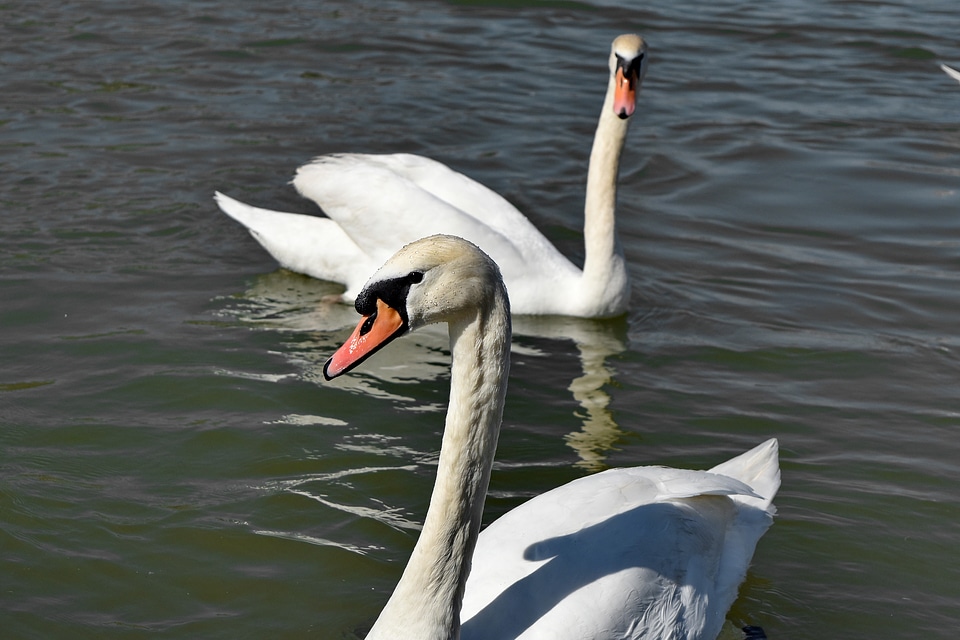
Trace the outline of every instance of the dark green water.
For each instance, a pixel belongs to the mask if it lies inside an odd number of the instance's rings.
[[[952,2],[677,2],[618,8],[612,3],[404,2],[81,2],[0,4],[0,594],[2,638],[243,637],[348,637],[369,627],[392,589],[417,535],[432,483],[448,381],[443,333],[409,337],[345,381],[322,383],[318,367],[347,334],[354,311],[320,302],[337,288],[283,271],[211,201],[215,188],[260,206],[310,212],[287,183],[296,167],[319,153],[408,151],[436,157],[504,194],[577,261],[586,160],[603,89],[607,47],[617,33],[637,30],[651,42],[651,64],[622,164],[618,220],[634,283],[631,313],[613,323],[529,318],[518,321],[506,416],[485,517],[488,522],[528,497],[603,467],[646,464],[705,468],[772,435],[781,441],[783,478],[777,522],[762,540],[730,621],[762,625],[770,638],[953,638],[960,616],[960,407],[957,396],[960,307],[960,87],[937,69],[938,62],[960,65],[956,10]]]

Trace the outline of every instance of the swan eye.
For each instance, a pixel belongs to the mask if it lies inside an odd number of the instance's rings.
[[[417,271],[412,271],[405,279],[408,284],[415,284],[419,283],[423,281],[424,276],[423,272]]]

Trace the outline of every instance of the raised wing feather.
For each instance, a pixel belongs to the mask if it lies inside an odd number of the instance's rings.
[[[502,197],[482,185],[432,160],[407,154],[380,156],[344,154],[322,157],[298,170],[293,184],[301,194],[313,200],[351,237],[369,253],[375,253],[385,261],[401,244],[438,233],[452,234],[469,239],[491,256],[505,274],[520,273],[527,275],[552,272],[558,269],[576,276],[578,270],[543,237],[530,222]]]

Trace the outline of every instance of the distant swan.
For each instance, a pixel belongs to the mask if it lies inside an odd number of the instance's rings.
[[[940,67],[946,74],[955,80],[960,81],[960,72],[944,64],[941,64]]]
[[[509,365],[511,323],[507,294],[496,265],[473,244],[450,236],[433,236],[405,246],[373,275],[355,300],[362,319],[345,344],[325,363],[324,374],[328,379],[346,373],[396,337],[431,323],[448,322],[452,355],[451,390],[435,485],[421,533],[399,583],[366,639],[420,640],[496,638],[591,639],[713,639],[719,633],[760,537],[772,523],[772,500],[780,485],[777,441],[773,439],[706,472],[650,467],[615,469],[584,477],[539,496],[505,514],[479,534],[481,517],[501,422]]]
[[[246,205],[219,192],[214,197],[222,210],[248,228],[253,237],[285,268],[317,278],[346,284],[343,301],[353,302],[367,276],[404,244],[435,233],[456,234],[477,244],[497,261],[504,275],[515,313],[599,318],[619,316],[628,309],[630,290],[624,256],[616,235],[615,214],[616,189],[619,161],[639,88],[647,68],[646,43],[638,35],[621,35],[613,41],[609,58],[610,78],[592,149],[587,181],[584,224],[585,262],[582,271],[554,247],[521,212],[494,191],[434,160],[410,154],[382,155],[346,154],[322,156],[299,169],[293,183],[299,193],[317,203],[329,218],[271,211]]]

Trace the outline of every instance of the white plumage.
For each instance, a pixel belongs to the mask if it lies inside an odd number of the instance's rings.
[[[771,501],[779,486],[776,440],[771,440],[709,472],[656,467],[615,469],[583,478],[541,495],[505,514],[480,534],[462,608],[462,638],[603,638],[716,639],[748,567],[757,542],[772,522],[774,510]]]

